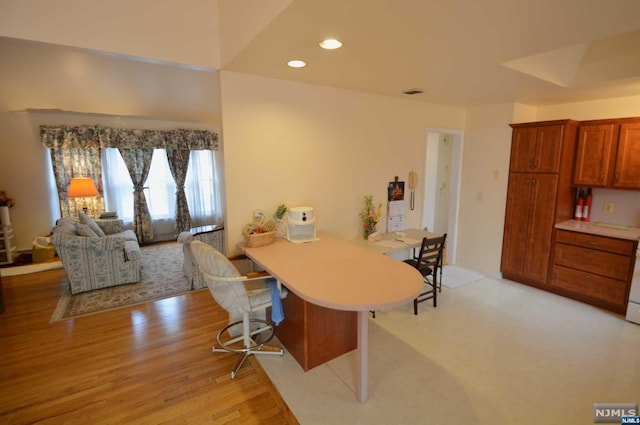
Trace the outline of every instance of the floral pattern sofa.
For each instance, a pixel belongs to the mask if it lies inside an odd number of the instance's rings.
[[[128,283],[139,282],[141,274],[141,259],[140,250],[137,238],[133,231],[124,229],[122,220],[94,220],[80,212],[80,219],[64,218],[58,220],[51,233],[51,242],[55,247],[69,278],[71,293],[74,294]]]

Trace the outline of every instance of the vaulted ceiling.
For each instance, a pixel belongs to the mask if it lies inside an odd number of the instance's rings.
[[[349,0],[259,0],[263,6],[273,3],[277,10],[258,26],[253,24],[251,34],[219,68],[133,56],[128,52],[111,52],[0,37],[0,108],[4,110],[54,109],[210,122],[219,112],[215,99],[218,95],[217,79],[210,77],[220,69],[458,107],[470,107],[487,104],[519,102],[536,106],[604,98],[640,95],[640,0],[583,1],[578,0]],[[243,28],[242,15],[256,10],[241,7],[255,0],[218,0],[220,14],[234,7],[234,17],[216,16],[220,26]],[[318,48],[318,43],[327,36],[343,41],[342,49],[329,51]],[[292,69],[285,64],[289,59],[304,59],[307,63],[306,68]],[[407,98],[403,90],[419,88],[424,92]],[[230,41],[223,36],[210,41],[222,45],[221,52]],[[188,24],[175,19],[175,31]],[[113,31],[119,31],[118,20],[113,17]]]
[[[640,95],[640,2],[636,0],[591,1],[575,0],[484,0],[472,2],[465,0],[334,0],[312,1],[298,0],[293,2],[224,67],[230,70],[314,83],[391,96],[405,96],[401,91],[414,88],[422,89],[424,93],[411,97],[416,100],[463,107],[508,102],[518,102],[541,105],[607,97]],[[317,45],[325,37],[337,38],[345,44],[340,50],[325,51]],[[303,59],[309,64],[304,69],[292,69],[285,66],[288,59]]]

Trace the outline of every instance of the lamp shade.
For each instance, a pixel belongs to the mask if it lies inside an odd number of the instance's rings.
[[[84,197],[99,196],[99,193],[92,179],[90,178],[73,178],[70,183],[68,190],[68,197]]]

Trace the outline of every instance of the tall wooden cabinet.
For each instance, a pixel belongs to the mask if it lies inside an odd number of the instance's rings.
[[[577,122],[568,120],[510,125],[513,129],[506,211],[501,268],[502,273],[505,278],[539,287],[548,287],[550,257],[554,224],[571,218],[573,214],[573,194],[571,189]]]
[[[580,123],[578,137],[574,181],[575,186],[597,187],[635,190],[640,189],[640,119],[635,118],[619,119],[585,121]]]

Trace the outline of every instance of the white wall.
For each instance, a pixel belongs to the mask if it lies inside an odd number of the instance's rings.
[[[345,238],[362,237],[358,214],[365,194],[373,194],[375,201],[385,204],[387,184],[396,176],[407,182],[409,171],[415,171],[423,177],[424,168],[426,128],[430,127],[463,129],[465,114],[463,110],[306,84],[222,71],[221,80],[223,132],[226,175],[228,252],[236,251],[235,244],[242,240],[241,227],[251,220],[251,212],[257,208],[272,212],[280,202],[292,206],[307,205],[316,208],[317,229]],[[407,227],[420,227],[423,184],[419,177],[416,192],[416,210],[412,211],[407,207]],[[387,220],[384,215],[381,220],[382,227]]]
[[[468,110],[464,139],[464,145],[462,169],[462,183],[456,264],[486,273],[498,277],[501,256],[511,139],[511,129],[509,125],[514,119],[514,104],[505,104],[472,109]]]
[[[640,116],[640,96],[633,96],[629,97],[616,98],[592,101],[570,103],[564,104],[546,106],[537,108],[536,119],[540,121],[545,120],[565,119],[584,120],[613,118],[634,117]]]

